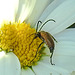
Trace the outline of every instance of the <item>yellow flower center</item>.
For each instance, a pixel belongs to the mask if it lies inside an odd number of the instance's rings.
[[[11,51],[18,57],[21,64],[21,67],[30,66],[31,66],[40,59],[41,55],[41,49],[43,46],[43,45],[38,49],[38,53],[37,50],[38,47],[42,41],[40,38],[33,39],[35,40],[32,42],[33,38],[34,38],[35,34],[34,35],[30,35],[37,32],[36,31],[34,28],[30,28],[30,25],[25,23],[12,23],[14,24],[8,23],[10,24],[4,24],[4,26],[0,28],[0,48],[3,50],[10,52]],[[37,56],[36,53],[36,51],[37,52]],[[35,56],[36,55],[36,58]]]

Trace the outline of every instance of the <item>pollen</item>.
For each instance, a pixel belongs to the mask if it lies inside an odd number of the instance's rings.
[[[20,62],[21,66],[22,67],[31,66],[39,60],[41,56],[41,53],[40,53],[43,46],[42,44],[41,46],[38,50],[38,52],[37,49],[40,44],[41,44],[42,40],[38,37],[36,39],[33,40],[33,38],[35,37],[36,30],[35,29],[30,27],[30,24],[26,24],[25,22],[21,23],[19,22],[18,24],[17,22],[15,23],[11,24],[13,23],[5,24],[0,29],[0,48],[5,51],[8,52],[12,51],[18,58]],[[32,39],[33,41],[32,43]],[[36,53],[37,52],[37,56]]]

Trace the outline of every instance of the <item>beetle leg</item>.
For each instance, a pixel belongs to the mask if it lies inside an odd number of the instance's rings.
[[[33,58],[31,62],[36,58],[38,50],[40,47],[44,42],[44,41],[38,46],[35,57]]]
[[[39,50],[40,46],[44,43],[44,41],[38,46],[35,57],[37,56],[38,48]]]
[[[30,46],[34,40],[35,39],[38,37],[36,35],[32,40],[30,44],[29,45],[29,49],[30,51]]]
[[[52,63],[52,59],[53,53],[52,51],[50,58],[50,61],[51,65],[56,65]]]
[[[36,40],[37,36],[35,36],[32,40],[30,44],[28,45],[31,45],[35,38]]]

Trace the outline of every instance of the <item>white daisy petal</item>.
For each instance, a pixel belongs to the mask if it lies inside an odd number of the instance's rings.
[[[63,41],[59,42],[58,40],[58,42],[55,48],[57,48],[55,50],[57,54],[62,55],[74,56],[75,58],[75,42],[65,41]]]
[[[26,20],[27,18],[30,14],[31,14],[33,9],[36,2],[36,0],[19,0],[19,7],[17,8],[19,8],[17,13],[16,20],[17,21],[21,20],[19,21],[23,22],[25,18]]]
[[[66,69],[70,72],[75,71],[75,64],[74,66],[75,62],[75,59],[74,61],[75,57],[75,37],[74,39],[75,35],[75,29],[66,29],[68,30],[64,30],[64,32],[62,32],[59,34],[55,35],[56,38],[58,42],[56,43],[54,53],[53,59],[56,65],[56,66],[61,67]]]
[[[69,72],[65,69],[58,67],[54,65],[52,65],[48,62],[47,61],[46,59],[45,61],[46,58],[49,59],[49,57],[44,58],[43,56],[44,61],[42,60],[43,61],[39,61],[38,65],[34,66],[33,67],[34,72],[38,75],[52,75],[50,74],[55,75],[61,75],[59,74],[65,75],[69,75]],[[39,70],[38,71],[38,69],[39,69]],[[58,69],[59,69],[59,70],[58,71]]]
[[[54,58],[55,65],[59,67],[63,68],[67,70],[71,73],[73,71],[75,71],[75,65],[74,67],[75,61],[75,57],[73,56],[61,55],[55,55]]]
[[[50,57],[49,56],[45,56],[41,58],[43,59],[39,62],[46,64],[45,65],[50,67],[53,72],[57,72],[58,74],[67,75],[68,74],[69,75],[70,74],[68,70],[59,66],[56,65],[56,63],[54,62],[52,63],[55,63],[55,65],[52,65],[50,63]]]
[[[25,69],[22,69],[21,74],[22,75],[35,75],[31,69],[29,68]]]
[[[36,4],[31,15],[29,16],[27,22],[34,26],[37,21],[46,7],[54,0],[37,0],[36,3]]]
[[[51,12],[52,14],[52,10],[53,12],[55,8],[59,6],[59,5],[65,1],[66,0],[54,0],[45,10],[42,14],[39,20],[43,21],[42,22],[48,17]]]
[[[74,39],[75,35],[75,28],[73,29],[67,29],[62,32],[58,33],[60,34],[55,35],[56,41],[57,39],[58,43],[56,43],[56,49],[57,49],[56,53],[64,54],[64,55],[68,55],[75,56],[75,37]],[[61,50],[60,51],[60,49],[61,49]],[[64,51],[65,51],[65,52],[64,53]],[[68,54],[66,54],[66,53],[67,53]]]
[[[55,22],[48,22],[43,28],[43,30],[50,32],[51,34],[55,34],[63,30],[75,22],[75,6],[74,2],[75,4],[75,0],[66,0],[61,4],[48,16],[45,21],[49,19],[53,19],[57,22],[53,23]]]
[[[75,35],[75,28],[69,28],[71,29],[67,29],[53,36],[58,39],[55,40],[62,41],[75,41],[75,37],[74,39]]]
[[[8,54],[5,53],[4,55],[4,52],[0,52],[0,75],[20,75],[21,74],[21,70],[20,63],[17,57],[12,53],[6,53]]]
[[[36,74],[37,75],[49,75],[53,73],[58,74],[55,70],[54,72],[51,67],[47,67],[50,65],[39,62],[39,64],[35,66],[33,66],[33,69]]]
[[[1,25],[3,21],[9,21],[7,22],[12,21],[12,22],[15,21],[15,17],[17,10],[18,4],[18,0],[0,0],[0,23]],[[1,26],[0,25],[0,27],[1,27]]]

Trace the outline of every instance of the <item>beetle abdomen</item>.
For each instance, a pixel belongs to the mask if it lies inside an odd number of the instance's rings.
[[[49,32],[41,31],[40,33],[43,40],[44,38],[44,40],[46,44],[49,48],[51,53],[53,52],[54,48],[54,41],[51,35],[52,34],[47,33]]]

